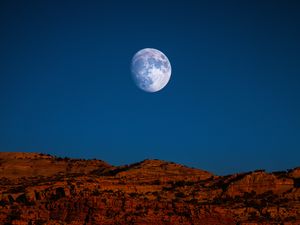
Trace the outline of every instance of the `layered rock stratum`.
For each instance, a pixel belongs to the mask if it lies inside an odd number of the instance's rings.
[[[245,225],[266,224],[288,224],[300,225],[300,168],[296,168],[285,171],[267,173],[261,170],[224,176],[217,176],[209,172],[169,162],[158,160],[146,160],[134,164],[122,166],[112,166],[100,160],[82,160],[56,157],[44,154],[30,153],[1,153],[0,154],[0,224],[7,225],[11,224],[16,225],[83,225],[144,224],[158,225],[162,224],[179,225],[189,224],[218,225],[241,224]]]

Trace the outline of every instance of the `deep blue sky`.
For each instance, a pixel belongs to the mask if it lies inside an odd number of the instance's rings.
[[[300,166],[300,1],[177,1],[85,1],[21,1],[1,0],[0,5],[0,151],[33,151],[71,157],[98,158],[115,165],[126,164],[149,158],[158,158],[208,170],[220,174],[257,169],[279,170]],[[158,48],[167,55],[172,65],[172,77],[165,89],[156,93],[146,93],[136,87],[130,76],[130,61],[135,52],[146,47]]]

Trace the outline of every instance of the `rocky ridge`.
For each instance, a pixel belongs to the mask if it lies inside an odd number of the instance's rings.
[[[116,167],[99,160],[83,160],[54,157],[49,155],[33,153],[2,153],[0,155],[0,224],[29,225],[53,225],[60,224],[83,225],[101,224],[105,225],[114,224],[215,224],[241,224],[245,225],[266,224],[300,224],[300,168],[270,173],[261,170],[224,176],[217,176],[208,172],[161,160],[146,160],[134,164]]]

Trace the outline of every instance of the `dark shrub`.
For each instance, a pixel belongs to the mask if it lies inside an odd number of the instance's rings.
[[[299,188],[300,186],[300,178],[295,178],[294,181],[294,187]]]
[[[16,199],[16,202],[21,203],[28,205],[29,203],[29,202],[25,194],[23,194],[19,195]]]
[[[184,198],[185,196],[185,194],[181,192],[177,192],[176,194],[175,192],[175,197],[178,198]]]

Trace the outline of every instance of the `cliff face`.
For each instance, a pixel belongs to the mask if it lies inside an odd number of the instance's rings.
[[[270,173],[260,171],[224,176],[215,176],[208,172],[183,166],[173,163],[157,160],[146,160],[135,164],[117,167],[111,166],[101,160],[79,160],[53,157],[48,155],[28,153],[0,153],[0,224],[33,225],[50,224],[97,225],[122,224],[224,224],[300,224],[300,175],[299,168],[287,171]]]

